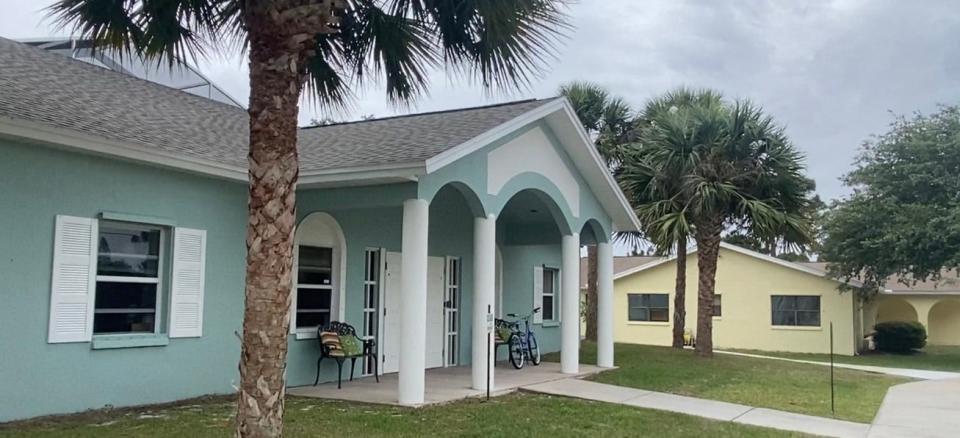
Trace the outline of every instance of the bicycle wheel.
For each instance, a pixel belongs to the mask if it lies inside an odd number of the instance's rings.
[[[508,343],[509,353],[509,359],[514,368],[519,369],[523,368],[525,360],[524,355],[524,351],[521,339],[517,334],[512,334],[509,339]]]
[[[528,351],[531,363],[537,367],[541,362],[541,356],[537,341],[533,333],[530,333],[527,340],[528,344]]]

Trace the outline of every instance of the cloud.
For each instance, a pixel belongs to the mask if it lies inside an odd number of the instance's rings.
[[[648,98],[679,85],[717,88],[731,98],[752,98],[785,125],[792,139],[808,156],[808,169],[823,197],[832,198],[846,193],[837,179],[849,169],[858,145],[872,134],[883,132],[891,120],[890,112],[933,111],[938,103],[960,102],[960,44],[956,38],[960,25],[955,1],[842,0],[789,2],[752,0],[719,2],[667,0],[580,0],[569,8],[575,29],[559,50],[558,57],[530,90],[490,93],[441,71],[433,72],[431,93],[408,107],[390,106],[380,87],[359,90],[350,114],[336,116],[353,119],[366,114],[385,116],[400,112],[453,108],[521,98],[553,96],[561,83],[572,80],[596,81],[639,107]],[[4,14],[0,18],[1,36],[18,38],[50,35],[53,31],[35,0],[4,0]],[[212,80],[243,102],[248,97],[246,63],[239,54],[204,61],[199,66]],[[320,108],[305,106],[302,123],[320,114]]]

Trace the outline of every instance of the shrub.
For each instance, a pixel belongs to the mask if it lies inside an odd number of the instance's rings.
[[[886,352],[897,353],[908,353],[916,349],[922,348],[926,345],[927,334],[924,326],[918,322],[902,321],[892,321],[875,324],[875,331],[874,340],[877,346],[878,350]]]

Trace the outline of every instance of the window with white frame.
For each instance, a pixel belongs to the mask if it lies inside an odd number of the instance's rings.
[[[378,249],[366,249],[365,254],[364,297],[362,338],[365,340],[374,340],[378,337],[379,323],[378,307],[380,289],[381,263],[380,261],[382,252]],[[377,358],[373,356],[369,356],[365,358],[363,365],[363,375],[372,375],[376,369],[375,367]]]
[[[99,228],[96,269],[96,277],[93,334],[142,333],[157,333],[160,329],[159,318],[162,301],[161,286],[166,240],[166,232],[162,227],[107,221],[100,221]]]
[[[722,294],[715,294],[713,300],[712,309],[711,309],[713,317],[722,317]]]
[[[558,296],[559,274],[559,270],[555,268],[544,267],[542,271],[543,278],[542,279],[543,290],[542,295],[542,308],[541,310],[543,321],[548,322],[553,321],[557,321],[559,312],[558,308],[559,302]]]
[[[628,294],[628,320],[636,322],[669,322],[669,294],[654,294],[646,293],[644,294]]]
[[[334,277],[333,266],[333,248],[326,247],[299,245],[298,252],[295,325],[297,330],[308,331],[314,331],[319,326],[325,326],[330,323]]]

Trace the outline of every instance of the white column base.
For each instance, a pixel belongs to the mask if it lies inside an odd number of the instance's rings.
[[[614,366],[614,336],[613,313],[613,260],[612,247],[610,243],[598,243],[598,258],[597,313],[597,365],[601,367],[610,368]]]
[[[489,370],[489,385],[491,389],[495,388],[494,381],[494,349],[493,334],[488,328],[487,316],[494,314],[496,249],[496,216],[492,214],[485,218],[474,218],[474,271],[473,275],[474,279],[472,325],[472,354],[471,358],[472,386],[475,390],[486,391]]]
[[[577,374],[579,370],[580,314],[579,307],[580,303],[579,288],[579,258],[580,242],[578,233],[562,236],[561,249],[562,268],[561,275],[561,372],[567,374]]]
[[[403,207],[401,289],[400,329],[399,368],[398,402],[403,405],[419,405],[424,402],[425,382],[426,330],[426,313],[428,257],[427,249],[429,205],[427,201],[419,199],[405,200]]]

